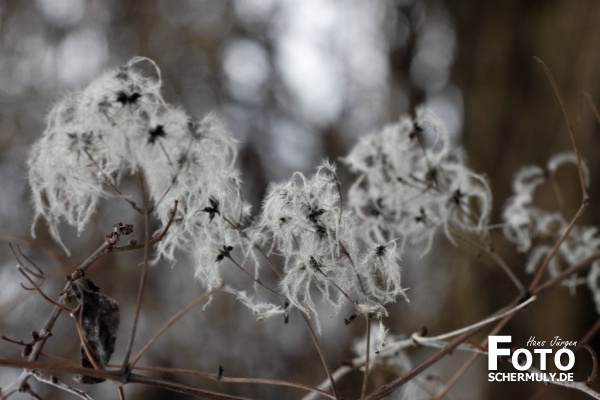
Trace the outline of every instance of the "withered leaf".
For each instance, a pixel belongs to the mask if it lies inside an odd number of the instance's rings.
[[[69,286],[70,291],[76,298],[79,304],[74,316],[79,324],[82,336],[85,341],[87,348],[95,363],[98,367],[104,369],[108,363],[114,349],[120,317],[119,304],[113,299],[101,293],[100,288],[87,278],[80,278],[71,282]],[[101,383],[106,379],[77,375],[74,380],[87,384]],[[81,348],[81,365],[85,368],[94,368],[93,364],[88,357],[83,344]]]

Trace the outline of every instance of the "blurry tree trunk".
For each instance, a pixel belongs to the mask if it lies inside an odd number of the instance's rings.
[[[512,0],[483,2],[468,0],[448,0],[447,4],[455,20],[458,48],[453,78],[463,92],[464,106],[464,145],[475,170],[485,172],[493,183],[495,222],[499,222],[504,203],[512,193],[511,180],[521,166],[532,164],[543,166],[551,155],[572,149],[564,119],[557,100],[543,71],[533,58],[537,57],[544,61],[552,73],[568,107],[582,154],[592,171],[598,171],[600,160],[597,155],[600,148],[600,127],[582,94],[588,91],[597,104],[600,100],[600,3],[592,1],[528,1]],[[553,317],[532,310],[525,318],[516,319],[513,333],[520,332],[524,339],[539,332],[548,339],[558,334],[578,339],[598,318],[587,296],[586,289],[580,288],[578,298],[573,299],[566,289],[561,289],[561,298],[543,298],[534,308],[553,310]],[[560,182],[560,190],[567,206],[564,215],[569,219],[581,202],[581,190],[574,170],[564,172],[569,178]],[[502,239],[496,235],[495,242],[499,251],[528,284],[532,278],[521,271],[525,258],[516,254],[513,248],[502,246]],[[491,310],[498,306],[498,280],[487,279],[478,276],[481,301],[485,295]],[[507,398],[510,394],[527,399],[527,393],[516,392],[520,386],[497,385],[498,393],[489,393],[490,398]],[[581,225],[596,224],[600,217],[600,202],[592,201],[582,220]],[[591,176],[591,199],[597,199],[600,194],[599,176]],[[470,299],[462,298],[462,305],[468,308]],[[556,207],[556,201],[538,199]],[[472,265],[474,269],[480,269],[481,265]],[[572,303],[579,301],[580,307]]]
[[[464,138],[466,148],[476,169],[484,170],[495,183],[496,207],[509,195],[511,178],[520,165],[531,163],[543,164],[552,153],[571,149],[564,120],[556,99],[541,68],[533,60],[534,56],[543,60],[551,71],[564,97],[574,122],[579,144],[592,169],[598,166],[592,150],[600,145],[599,128],[589,107],[583,103],[582,92],[588,91],[596,101],[600,100],[600,3],[592,1],[530,1],[508,0],[500,2],[481,2],[465,0],[449,0],[448,5],[455,20],[459,46],[454,72],[454,79],[463,92],[465,109]],[[573,187],[564,190],[573,189],[573,195],[578,199],[577,181]],[[591,215],[600,215],[592,206]]]

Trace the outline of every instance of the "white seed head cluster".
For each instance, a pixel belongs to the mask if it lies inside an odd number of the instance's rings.
[[[356,219],[350,211],[343,211],[339,183],[334,166],[325,162],[320,165],[314,175],[308,178],[298,172],[287,182],[271,185],[264,203],[260,224],[265,238],[271,238],[271,251],[285,257],[285,274],[280,283],[282,293],[294,306],[307,313],[317,314],[313,297],[315,290],[338,311],[347,299],[353,304],[357,313],[382,317],[386,313],[384,305],[396,300],[398,295],[405,295],[400,280],[399,256],[394,242],[376,245],[356,232]],[[367,252],[360,252],[360,248],[367,248]]]
[[[515,244],[518,251],[528,254],[528,260],[525,266],[525,270],[530,273],[535,272],[550,253],[553,246],[568,229],[569,221],[562,213],[561,209],[551,210],[542,209],[535,204],[534,198],[536,190],[542,185],[552,180],[558,169],[563,166],[568,165],[577,166],[577,160],[575,154],[568,152],[554,155],[550,158],[545,167],[533,166],[527,166],[518,171],[513,182],[513,195],[507,201],[502,215],[503,219],[503,233],[506,239]],[[600,235],[596,227],[575,225],[558,248],[557,256],[551,258],[548,264],[548,270],[551,276],[556,276],[566,268],[582,262],[596,253],[600,250]],[[589,272],[586,277],[572,276],[562,282],[572,290],[582,284],[586,284],[593,294],[598,312],[600,312],[600,261],[591,263]],[[589,186],[589,173],[586,164],[582,162],[582,168],[585,184]]]
[[[191,246],[190,239],[207,235],[214,240],[214,232],[208,227],[224,203],[238,202],[238,173],[234,167],[236,152],[235,140],[212,115],[198,121],[193,120],[183,111],[166,103],[160,93],[161,81],[160,71],[152,60],[136,57],[120,68],[106,72],[82,90],[71,94],[55,105],[48,115],[47,126],[42,136],[33,146],[29,161],[29,180],[32,189],[36,220],[42,218],[47,221],[51,235],[62,245],[59,228],[62,221],[82,232],[104,196],[127,196],[118,189],[123,175],[138,173],[142,176],[155,213],[165,225],[176,200],[179,201],[179,208],[169,235],[160,243],[159,254],[173,260],[175,249]],[[156,76],[145,76],[137,66],[142,62],[147,62],[155,68]]]
[[[360,217],[364,228],[376,240],[383,241],[401,237],[402,249],[408,242],[425,241],[425,253],[430,249],[435,232],[441,228],[452,241],[451,228],[476,232],[484,236],[487,227],[491,209],[492,196],[486,179],[472,171],[466,166],[461,152],[452,146],[445,127],[432,115],[422,108],[417,110],[415,118],[403,117],[398,123],[385,127],[382,131],[368,135],[361,140],[344,160],[351,170],[359,175],[350,192],[349,203]]]

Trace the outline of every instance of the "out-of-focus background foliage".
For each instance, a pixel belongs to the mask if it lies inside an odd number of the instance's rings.
[[[66,235],[74,257],[67,259],[48,238],[43,224],[37,224],[37,240],[30,241],[31,212],[26,174],[28,147],[44,130],[44,117],[54,101],[71,90],[81,88],[106,68],[118,66],[137,55],[153,58],[161,68],[166,99],[198,117],[216,111],[239,139],[239,167],[243,172],[246,195],[257,211],[268,182],[287,178],[296,170],[308,173],[323,156],[333,160],[347,153],[357,138],[395,120],[421,103],[429,107],[445,122],[454,140],[465,147],[472,167],[490,178],[495,202],[494,222],[498,222],[504,201],[510,195],[512,175],[524,164],[543,164],[551,154],[571,147],[558,102],[534,56],[544,59],[562,91],[576,128],[577,140],[592,172],[591,205],[583,218],[586,225],[600,222],[599,192],[600,160],[600,130],[581,94],[587,92],[600,103],[600,4],[592,0],[517,1],[427,0],[368,1],[354,0],[187,0],[183,1],[49,0],[6,1],[0,2],[0,319],[0,333],[22,340],[41,325],[50,308],[36,293],[23,291],[7,242],[17,243],[46,271],[45,291],[56,294],[65,282],[61,279],[102,242],[102,235],[117,221],[139,223],[125,204],[107,203],[99,212],[97,221],[80,237]],[[203,369],[215,373],[221,364],[228,375],[291,379],[315,385],[325,375],[299,320],[284,326],[280,319],[260,323],[226,295],[218,295],[207,311],[195,310],[159,341],[141,364]],[[422,260],[408,253],[404,258],[404,273],[412,303],[398,305],[387,322],[393,333],[411,333],[423,325],[436,334],[477,321],[515,298],[514,289],[493,263],[469,247],[457,251],[440,239],[438,248]],[[559,288],[506,328],[522,346],[530,336],[576,340],[598,319],[589,295],[584,288],[574,296]],[[137,348],[175,311],[202,292],[200,286],[191,280],[192,269],[183,261],[171,269],[159,266],[152,270]],[[126,337],[137,284],[139,254],[119,254],[101,259],[90,273],[93,280],[123,305],[122,343]],[[586,398],[580,394],[536,385],[487,383],[485,359],[475,364],[450,396],[457,399],[499,398],[540,396],[545,399]],[[351,343],[364,327],[343,325],[343,315],[323,319],[323,341],[332,366],[352,356]],[[210,381],[164,375],[165,379],[261,398],[298,397],[300,393],[273,387],[218,384]],[[71,321],[65,316],[46,351],[76,359],[77,341]],[[581,196],[575,171],[565,171],[560,182],[566,215],[573,215]],[[446,381],[466,358],[456,353],[425,373],[432,384]],[[525,258],[495,235],[496,248],[526,283],[529,278],[520,271]],[[127,385],[128,398],[163,398],[167,394]],[[358,373],[341,382],[349,399],[360,383]],[[103,398],[115,397],[115,389],[107,383],[93,390]],[[17,356],[19,349],[0,341],[1,356]],[[19,372],[1,369],[0,387],[11,381]],[[380,384],[394,375],[378,372],[372,382]],[[589,366],[579,362],[578,378],[583,379]],[[550,197],[539,199],[550,207],[558,207]],[[114,360],[118,360],[125,344],[118,343]],[[413,354],[417,363],[427,352]],[[342,168],[339,172],[346,182],[349,176]]]

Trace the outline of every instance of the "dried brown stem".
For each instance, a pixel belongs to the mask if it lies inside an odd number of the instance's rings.
[[[319,342],[316,334],[311,324],[308,316],[304,312],[300,312],[304,320],[311,338],[319,355],[322,364],[324,368],[329,379],[333,396],[336,400],[339,399],[336,388],[335,380],[334,379],[328,362],[323,351],[322,347]]]
[[[480,354],[474,353],[469,358],[461,367],[451,378],[436,394],[432,399],[433,400],[443,399],[447,393],[462,377],[474,363]],[[484,340],[480,343],[479,347],[486,348],[489,336],[498,334],[510,320],[512,318],[512,314],[507,314],[492,330]]]
[[[189,386],[160,379],[143,376],[138,374],[130,373],[126,375],[118,371],[98,370],[70,365],[65,365],[36,361],[30,361],[19,359],[8,359],[0,358],[0,366],[22,368],[33,371],[38,370],[57,373],[78,374],[83,374],[91,377],[100,378],[113,381],[117,383],[137,383],[186,394],[203,399],[214,400],[250,400],[247,398],[221,394],[196,388]],[[6,399],[6,395],[3,391],[1,399]]]
[[[585,203],[590,200],[585,181],[585,178],[582,166],[582,162],[573,127],[570,116],[567,110],[566,105],[555,81],[551,73],[545,63],[540,59],[534,56],[534,59],[542,68],[553,90],[558,101],[566,123],[572,145],[577,161],[580,183],[583,197],[582,202]]]
[[[143,210],[140,209],[135,202],[126,196],[114,183],[112,178],[105,173],[100,166],[96,161],[85,148],[84,151],[88,158],[94,165],[99,173],[104,177],[104,182],[109,186],[137,212],[143,215]]]
[[[166,235],[171,226],[177,211],[178,205],[178,201],[176,200],[166,225],[160,233],[149,241],[148,245],[152,246],[156,244],[162,240]],[[130,244],[124,246],[120,246],[112,248],[111,251],[115,252],[118,251],[126,251],[143,248],[145,247],[146,243],[142,243]]]
[[[114,225],[110,233],[105,236],[105,240],[101,246],[97,248],[94,252],[75,269],[67,279],[74,280],[84,275],[86,270],[91,266],[94,261],[104,254],[111,251],[122,235],[131,233],[131,226],[120,223]],[[40,340],[36,341],[27,359],[28,362],[34,362],[38,359],[55,324],[62,311],[66,309],[64,306],[68,299],[67,291],[69,284],[68,282],[59,298],[54,307],[39,333]],[[32,374],[33,371],[25,369],[15,384],[8,387],[14,386],[21,387],[28,384],[26,382]],[[1,399],[5,399],[6,395],[2,394]]]
[[[596,260],[600,259],[600,253],[598,253],[573,266],[551,279],[540,285],[531,292],[532,297],[538,295],[544,291],[557,286],[566,278],[588,267]],[[478,355],[474,353],[463,365],[457,372],[436,395],[435,399],[441,399],[453,385],[457,383],[458,381],[475,361]],[[600,328],[600,320],[594,326],[584,337],[580,343],[585,344]],[[497,334],[500,330],[498,324],[490,334],[491,335]],[[481,346],[487,346],[487,339],[482,342]],[[507,319],[502,321],[502,327],[509,320]],[[511,318],[507,314],[507,318]],[[530,298],[526,301],[529,302]]]
[[[485,245],[480,244],[468,238],[456,233],[452,232],[453,237],[457,238],[472,246],[478,250],[483,252],[487,254],[491,257],[507,276],[511,281],[521,295],[525,295],[527,291],[523,284],[515,274],[510,267],[505,261],[493,248],[491,244]]]
[[[591,108],[598,123],[600,124],[600,112],[593,99],[590,94],[586,92],[585,95],[586,98]]]
[[[160,336],[169,329],[180,319],[186,314],[194,307],[204,301],[215,293],[219,291],[224,287],[222,285],[205,293],[198,297],[187,305],[174,315],[158,329],[155,333],[135,356],[130,364],[130,369],[134,367],[139,360],[143,355]]]
[[[589,345],[585,344],[582,346],[587,350],[590,355],[592,359],[592,370],[589,376],[586,380],[586,384],[589,385],[597,378],[598,370],[598,359],[597,354]]]
[[[417,376],[424,371],[439,361],[449,353],[451,352],[471,336],[484,327],[479,327],[467,331],[460,335],[450,342],[446,347],[435,353],[419,364],[406,374],[380,387],[365,398],[367,400],[375,400],[382,399],[391,394],[400,387]]]
[[[595,261],[600,259],[600,251],[577,264],[572,266],[565,270],[560,273],[554,277],[541,284],[534,289],[529,292],[533,295],[536,295],[544,291],[554,287],[561,283],[565,279],[587,268]]]
[[[66,311],[72,311],[66,307],[62,304],[52,299],[41,289],[41,285],[34,282],[30,275],[32,275],[39,278],[43,278],[41,271],[37,265],[36,265],[28,258],[22,253],[19,246],[17,246],[17,252],[11,243],[8,244],[16,260],[18,265],[17,267],[19,271],[28,281],[32,286],[30,289],[22,285],[25,290],[34,290],[38,292],[45,300],[57,307],[61,308]],[[23,262],[21,261],[20,256],[24,257],[27,260],[41,273],[35,273],[28,268],[24,266]]]
[[[556,287],[566,278],[590,266],[590,264],[599,259],[600,259],[600,253],[598,253],[573,266],[551,279],[540,285],[531,291],[531,295],[535,296],[549,289]],[[462,376],[475,361],[478,355],[474,353],[459,370],[436,395],[436,398],[442,399],[447,392]],[[594,326],[584,337],[580,343],[585,344],[600,328],[600,320]],[[500,331],[499,326],[495,327],[490,335],[496,334]],[[487,339],[482,342],[481,346],[486,346],[487,342]],[[502,326],[509,320],[507,319],[505,323],[504,319]]]
[[[178,368],[174,368],[154,366],[136,366],[135,369],[138,370],[150,371],[195,376],[213,380],[225,383],[258,384],[288,387],[300,389],[316,393],[328,398],[335,399],[332,395],[322,390],[306,385],[298,383],[274,379],[268,379],[245,377],[232,377],[225,375],[221,375],[214,373],[210,373],[202,371]]]
[[[82,349],[83,349],[88,360],[92,365],[95,370],[99,370],[104,369],[99,366],[92,353],[89,347],[89,345],[85,337],[85,335],[82,331],[79,321],[77,321],[76,324],[76,329],[81,343]]]
[[[254,283],[271,293],[278,297],[283,298],[283,296],[275,290],[266,285],[259,279],[258,279],[250,273],[238,262],[230,255],[227,255],[226,258],[228,258],[234,265],[237,268],[245,275],[255,282]]]
[[[520,297],[507,306],[501,309],[487,318],[468,326],[443,334],[431,337],[422,335],[415,333],[408,339],[393,343],[388,343],[385,350],[379,354],[379,358],[395,357],[397,352],[416,345],[440,348],[441,341],[454,337],[461,336],[466,338],[449,349],[446,342],[439,352],[440,357],[451,352],[455,349],[460,347],[468,337],[463,335],[470,333],[473,334],[481,330],[492,323],[497,322],[493,331],[497,332],[519,311],[528,306],[536,300],[534,296],[520,303]],[[343,366],[337,369],[333,374],[338,380],[349,372],[365,365],[366,357],[360,357],[352,360],[352,366]],[[398,386],[391,391],[395,390],[425,370],[430,366],[434,365],[440,359],[423,361],[429,365],[420,365],[408,373],[413,375],[408,379],[400,381]],[[327,387],[327,381],[323,381],[318,387],[322,389]],[[414,370],[420,368],[419,372]],[[367,400],[371,397],[367,395]],[[437,353],[431,356],[436,356]]]
[[[261,255],[265,260],[270,268],[278,279],[280,279],[281,275],[277,269],[273,262],[268,256],[262,248],[262,247],[255,243],[251,244]],[[235,223],[225,216],[223,214],[223,219],[233,228],[237,230],[245,239],[250,240],[247,234],[239,225]]]
[[[578,341],[578,347],[581,346],[587,345],[595,336],[600,330],[600,319],[596,321],[596,322],[586,333],[582,338],[582,339]]]
[[[366,348],[365,357],[366,361],[364,367],[363,375],[363,379],[361,393],[361,400],[364,400],[366,395],[367,390],[368,378],[370,362],[370,339],[371,333],[370,320],[368,316],[365,316],[366,326]]]
[[[587,207],[589,203],[589,195],[585,181],[585,177],[582,165],[581,157],[575,136],[572,123],[564,101],[556,83],[549,70],[543,61],[536,57],[533,59],[542,67],[559,103],[564,116],[572,146],[576,157],[582,195],[581,205],[576,213],[571,220],[566,229],[558,240],[557,240],[537,271],[532,281],[529,286],[529,292],[533,291],[540,284],[542,277],[550,262],[556,254],[560,246],[566,239],[584,211]]]
[[[136,302],[131,331],[128,339],[126,348],[121,367],[121,372],[126,373],[130,372],[130,366],[129,361],[131,354],[136,333],[147,281],[150,261],[150,237],[151,239],[150,230],[149,201],[147,192],[144,183],[143,179],[140,175],[139,180],[144,202],[144,239],[143,254],[142,271],[138,287]]]
[[[530,293],[534,292],[540,282],[547,267],[558,251],[563,242],[567,239],[572,230],[587,207],[588,201],[584,200],[578,210],[569,223],[567,227],[563,233],[560,237],[554,244],[535,274],[534,278],[530,284],[528,289]]]
[[[40,332],[40,335],[45,335],[44,339],[36,343],[33,348],[32,352],[28,358],[29,361],[35,361],[41,352],[49,335],[46,336],[52,329],[64,307],[56,305],[52,311]],[[113,245],[107,239],[105,241],[98,249],[76,268],[77,275],[78,274],[84,273],[94,261],[102,255],[109,251],[109,247]],[[59,298],[57,302],[60,305],[65,305],[68,296],[64,292]],[[68,283],[64,288],[68,290]]]
[[[61,390],[79,397],[85,400],[94,400],[88,394],[83,391],[69,386],[59,381],[54,377],[48,377],[44,376],[41,372],[37,371],[34,374],[35,378],[40,382],[44,383],[48,385],[56,387]]]

